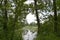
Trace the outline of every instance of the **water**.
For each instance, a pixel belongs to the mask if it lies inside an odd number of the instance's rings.
[[[34,40],[32,39],[36,38],[37,32],[31,32],[30,30],[26,30],[23,35],[23,40]]]

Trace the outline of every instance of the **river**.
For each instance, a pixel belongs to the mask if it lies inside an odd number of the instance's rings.
[[[25,30],[23,34],[23,40],[34,40],[36,38],[37,32],[33,32],[29,30]]]

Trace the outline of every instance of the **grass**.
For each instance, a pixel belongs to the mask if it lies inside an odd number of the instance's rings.
[[[28,29],[32,31],[37,31],[37,27],[31,26],[27,26],[23,28],[23,30],[26,29]]]

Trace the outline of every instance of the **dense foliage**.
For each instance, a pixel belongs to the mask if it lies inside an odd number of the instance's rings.
[[[34,0],[34,3],[31,3],[31,4],[26,4],[24,2],[26,2],[27,0],[0,0],[0,40],[23,40],[22,36],[23,28],[25,28],[27,26],[30,26],[26,28],[32,30],[32,31],[37,31],[38,33],[36,40],[60,40],[60,0],[56,0],[56,4],[53,4],[53,2],[54,0],[51,1],[51,0]],[[26,20],[26,16],[27,16],[27,14],[31,13],[34,14],[37,20],[36,21],[37,21],[37,23],[32,22],[34,23],[28,24]],[[55,26],[54,22],[56,23],[56,21],[57,21],[57,26],[56,26],[56,29],[54,28]],[[41,18],[39,14],[42,14],[44,18]],[[45,20],[44,23],[40,23],[41,20]],[[54,10],[55,10],[57,15],[55,16],[54,15],[53,12],[55,13]],[[54,30],[56,30],[57,29],[57,32],[55,33]],[[54,18],[56,18],[57,17],[57,20],[54,20]],[[56,7],[56,9],[52,7],[55,6]],[[48,19],[48,21],[46,21],[46,19]],[[48,13],[52,12],[51,14]],[[46,16],[48,17],[46,18]],[[43,13],[43,12],[45,12]],[[38,24],[36,25],[36,24]],[[39,25],[37,26],[37,25]],[[34,27],[36,27],[34,28]],[[44,14],[45,13],[45,14]],[[38,32],[39,31],[39,32]]]

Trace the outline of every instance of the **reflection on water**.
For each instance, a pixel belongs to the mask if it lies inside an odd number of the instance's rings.
[[[32,39],[36,38],[37,32],[32,32],[29,30],[25,30],[24,34],[23,35],[23,40],[34,40]]]

